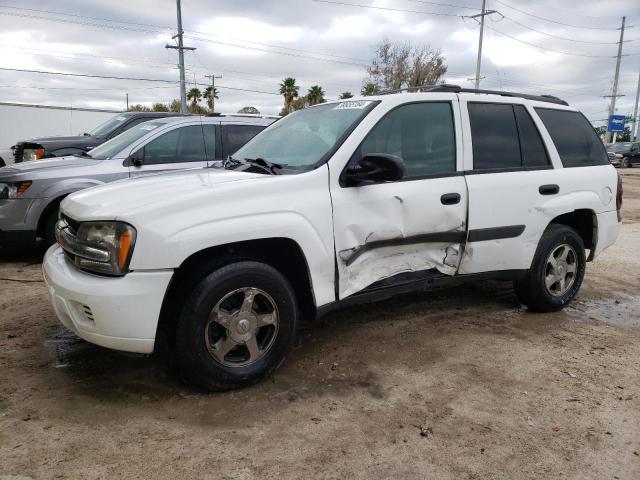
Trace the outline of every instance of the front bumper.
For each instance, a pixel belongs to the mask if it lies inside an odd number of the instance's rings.
[[[45,200],[39,199],[0,199],[0,247],[16,247],[25,246],[35,243],[37,238],[36,235],[38,220],[46,204]]]
[[[117,350],[141,353],[153,353],[158,320],[164,296],[173,274],[173,270],[142,271],[132,272],[123,277],[114,278],[97,276],[77,270],[66,258],[61,247],[55,244],[47,251],[43,264],[44,277],[56,315],[61,322],[80,337],[92,343]]]

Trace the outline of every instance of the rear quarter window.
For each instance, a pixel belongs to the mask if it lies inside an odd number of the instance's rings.
[[[588,120],[580,112],[542,108],[535,108],[536,112],[540,117],[554,143],[564,167],[578,167],[610,164],[603,144]]]

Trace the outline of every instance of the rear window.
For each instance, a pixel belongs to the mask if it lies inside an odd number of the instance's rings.
[[[551,137],[555,145],[564,167],[577,167],[609,164],[605,148],[588,120],[579,112],[541,108],[535,108]]]
[[[508,104],[474,103],[468,103],[468,110],[470,119],[473,150],[473,170],[489,170],[521,167],[521,157],[518,132],[512,105]]]

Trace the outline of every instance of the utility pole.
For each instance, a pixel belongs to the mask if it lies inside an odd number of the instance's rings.
[[[178,50],[179,59],[180,81],[181,113],[187,113],[186,92],[185,85],[184,50],[194,51],[197,48],[183,46],[183,35],[181,11],[181,4],[180,0],[176,0],[177,8],[177,19],[178,33],[171,38],[174,39],[178,39],[178,46],[170,45],[166,45],[165,48]]]
[[[486,0],[482,0],[482,12],[479,14],[468,16],[465,18],[471,18],[477,20],[478,17],[480,17],[480,28],[478,49],[476,70],[475,81],[475,90],[479,89],[480,77],[482,54],[483,34],[484,28],[484,22],[485,16],[493,14],[498,12],[495,10],[486,10]]]
[[[126,111],[130,110],[129,109],[129,104],[128,93],[126,93]]]
[[[609,117],[615,114],[615,108],[616,100],[618,96],[618,86],[619,74],[624,38],[625,23],[626,17],[623,16],[622,19],[620,38],[618,45],[618,50],[616,66],[613,86],[610,105],[609,110]],[[610,143],[611,139],[611,132],[607,132],[606,137],[606,143]]]
[[[632,141],[637,141],[638,135],[639,124],[638,119],[638,108],[640,97],[640,74],[639,72],[637,90],[636,94],[634,110],[633,115],[634,119],[633,121],[631,133]]]
[[[219,79],[222,78],[222,75],[216,77],[213,73],[209,75],[205,75],[205,78],[207,78],[211,80],[212,93],[211,92],[212,97],[211,98],[212,106],[211,110],[212,114],[214,112],[215,104],[215,97],[214,99],[215,93],[215,79]]]

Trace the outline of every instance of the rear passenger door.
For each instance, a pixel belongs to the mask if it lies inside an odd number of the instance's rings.
[[[524,104],[473,102],[461,102],[462,114],[471,135],[465,138],[465,175],[469,196],[469,229],[465,249],[458,273],[464,274],[491,271],[528,269],[530,265],[541,234],[550,220],[544,210],[545,203],[558,196],[563,187],[552,164],[540,132],[543,128],[533,109]]]
[[[216,124],[199,124],[183,125],[162,133],[152,139],[138,150],[141,160],[141,165],[130,165],[130,176],[136,176],[170,170],[205,167],[215,159],[216,141]]]

